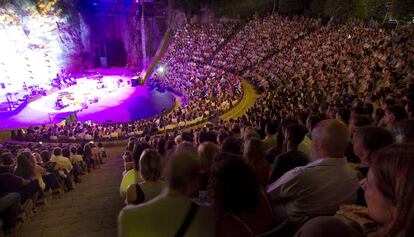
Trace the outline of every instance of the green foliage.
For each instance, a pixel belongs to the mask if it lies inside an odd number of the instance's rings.
[[[393,7],[392,11],[393,17],[394,17],[400,20],[407,21],[412,21],[414,18],[414,0],[394,0],[393,3]]]
[[[357,0],[329,0],[325,2],[324,7],[324,11],[325,15],[330,16],[332,16],[345,20],[352,16],[356,15],[357,5]]]
[[[279,2],[278,6],[279,12],[285,13],[289,13],[303,11],[304,7],[305,8],[308,1],[304,0],[279,0]]]
[[[376,20],[382,21],[384,18],[386,14],[386,0],[368,0],[367,2],[366,13],[368,19],[372,18]]]
[[[367,19],[368,18],[367,11],[368,4],[368,0],[356,0],[355,3],[356,4],[355,11],[352,15],[355,17],[363,19]]]
[[[174,0],[174,8],[184,11],[187,14],[185,15],[190,15],[198,12],[201,8],[201,6],[202,0]]]
[[[324,5],[326,1],[327,0],[313,0],[310,5],[310,8],[313,14],[320,16],[324,15]]]
[[[264,6],[268,6],[271,10],[271,6],[273,6],[273,2],[279,0],[224,0],[226,1],[220,0],[208,0],[207,2],[209,7],[214,11],[217,16],[237,17],[241,16],[242,17],[248,17],[256,11],[260,10]]]

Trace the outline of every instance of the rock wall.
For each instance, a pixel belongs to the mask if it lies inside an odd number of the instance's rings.
[[[82,60],[80,60],[82,52],[82,37],[77,18],[54,5],[52,0],[50,7],[41,8],[30,1],[22,1],[17,4],[7,3],[3,4],[0,9],[0,53],[0,73],[1,75],[0,82],[5,84],[9,93],[21,89],[24,83],[28,86],[33,85],[48,86],[50,81],[64,68],[71,70],[79,70],[82,66]]]

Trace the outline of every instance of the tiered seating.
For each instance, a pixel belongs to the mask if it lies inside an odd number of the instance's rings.
[[[45,209],[56,199],[60,198],[66,193],[75,189],[75,183],[81,184],[83,177],[97,168],[108,158],[102,144],[95,145],[91,143],[75,144],[50,144],[28,143],[7,143],[2,145],[0,152],[0,196],[2,204],[0,215],[3,225],[3,230],[6,234],[11,232],[29,219],[36,218],[36,213]]]

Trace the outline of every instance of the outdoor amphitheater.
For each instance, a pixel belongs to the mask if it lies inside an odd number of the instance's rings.
[[[414,19],[414,2],[409,0],[64,0],[0,0],[0,237],[78,237],[82,236],[121,237],[403,237],[414,237]]]

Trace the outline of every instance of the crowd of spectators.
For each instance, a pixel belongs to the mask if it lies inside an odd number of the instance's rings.
[[[212,64],[217,67],[239,74],[243,72],[247,69],[251,68],[257,65],[267,56],[275,50],[289,46],[290,43],[304,36],[314,27],[318,24],[318,21],[312,19],[301,17],[294,17],[292,19],[275,14],[272,14],[265,17],[254,16],[244,27],[214,58]]]
[[[49,204],[53,198],[58,198],[66,192],[69,192],[75,189],[75,184],[83,182],[81,176],[91,172],[102,164],[107,157],[105,150],[100,142],[96,145],[92,143],[72,144],[67,145],[61,144],[19,143],[1,144],[0,151],[0,216],[2,224],[1,227],[6,234],[11,232],[18,224],[24,222],[40,209]]]
[[[254,17],[241,27],[231,24],[188,25],[175,33],[167,54],[161,62],[167,69],[164,74],[158,72],[149,82],[153,86],[171,90],[183,97],[182,106],[168,115],[125,124],[93,125],[72,124],[63,126],[39,127],[15,136],[52,140],[91,140],[103,138],[128,138],[128,145],[123,156],[125,167],[119,193],[128,205],[121,212],[118,219],[119,236],[288,236],[371,236],[380,237],[391,236],[406,237],[414,235],[413,221],[414,181],[410,173],[414,168],[414,114],[414,33],[412,28],[403,26],[396,30],[386,30],[377,26],[368,26],[357,20],[341,24],[330,22],[325,26],[315,19],[300,17],[286,17],[273,14],[263,17]],[[158,133],[169,124],[195,120],[200,121],[216,113],[220,114],[232,107],[242,96],[240,77],[247,79],[256,87],[261,96],[242,118],[226,121],[215,121],[203,127],[184,130],[179,129],[168,133]],[[92,167],[96,162],[91,161],[82,167]]]
[[[413,157],[414,47],[413,28],[405,27],[390,31],[377,27],[369,27],[358,20],[340,24],[330,23],[321,26],[317,20],[302,18],[287,18],[275,15],[262,18],[254,17],[213,59],[213,66],[247,79],[257,87],[260,97],[254,106],[242,117],[235,120],[214,122],[202,128],[168,134],[131,139],[124,156],[125,174],[120,191],[128,206],[121,211],[119,218],[119,236],[168,236],[186,233],[190,236],[368,236],[412,236],[414,231],[411,221],[414,216],[413,201],[414,181],[409,173],[414,166]],[[146,175],[151,172],[148,165],[142,166],[148,154],[156,158],[156,197],[150,200]]]

